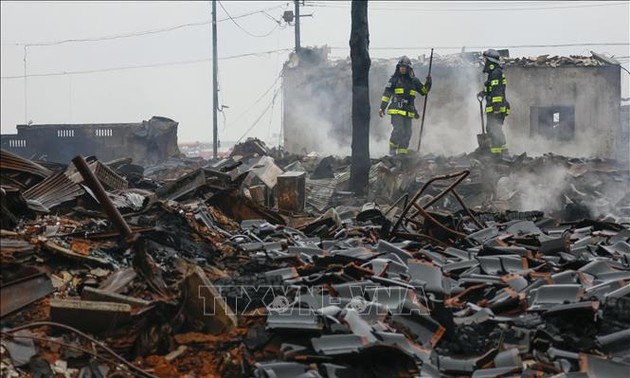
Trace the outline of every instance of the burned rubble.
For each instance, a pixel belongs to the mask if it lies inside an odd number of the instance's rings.
[[[312,154],[299,156],[266,147],[260,140],[249,140],[236,147],[230,157],[219,161],[173,160],[145,168],[127,158],[107,163],[90,156],[56,164],[26,160],[3,150],[0,161],[2,193],[1,278],[2,353],[1,376],[289,377],[587,376],[592,377],[626,377],[630,367],[630,223],[629,169],[612,160],[569,158],[550,154],[535,158],[524,155],[494,159],[471,154],[449,157],[432,156],[372,160],[369,196],[357,199],[348,189],[349,160]]]

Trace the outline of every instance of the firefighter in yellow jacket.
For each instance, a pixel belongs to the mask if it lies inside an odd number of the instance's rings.
[[[482,91],[478,93],[478,98],[485,98],[486,102],[485,110],[487,121],[487,132],[490,137],[490,153],[495,154],[507,154],[507,146],[505,134],[503,128],[505,117],[510,114],[510,106],[506,98],[506,92],[507,80],[500,63],[500,54],[495,49],[489,49],[483,53],[485,60],[484,68],[483,72],[488,75]]]
[[[432,83],[431,76],[427,76],[425,85],[415,76],[412,68],[410,59],[404,55],[396,66],[396,70],[389,80],[382,95],[382,100],[378,115],[381,117],[386,113],[391,115],[391,121],[393,128],[389,143],[389,149],[390,155],[404,155],[408,153],[409,144],[412,134],[412,119],[419,118],[414,102],[417,94],[424,96],[429,92]]]

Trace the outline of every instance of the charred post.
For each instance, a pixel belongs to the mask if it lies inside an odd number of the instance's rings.
[[[369,171],[370,167],[369,152],[369,130],[370,114],[369,91],[369,71],[371,63],[368,49],[369,45],[368,10],[368,0],[362,1],[356,0],[352,1],[351,14],[352,21],[350,43],[352,66],[352,160],[350,184],[350,189],[357,195],[362,196],[367,193]]]

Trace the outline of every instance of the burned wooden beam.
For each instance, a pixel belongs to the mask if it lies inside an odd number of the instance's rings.
[[[351,15],[352,21],[350,42],[352,65],[352,160],[350,184],[350,189],[360,196],[367,194],[370,165],[369,144],[370,103],[369,94],[369,73],[371,62],[369,54],[368,1],[354,0],[351,6]]]

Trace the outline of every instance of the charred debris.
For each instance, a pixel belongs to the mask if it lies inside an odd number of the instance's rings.
[[[236,146],[230,158],[219,161],[174,159],[146,168],[126,159],[106,162],[79,156],[63,164],[27,160],[1,150],[1,284],[2,348],[0,374],[4,377],[103,377],[107,376],[184,377],[430,377],[446,376],[627,377],[630,366],[630,203],[628,170],[609,160],[568,158],[551,154],[531,159],[525,155],[493,160],[472,154],[448,158],[428,156],[403,161],[389,158],[371,161],[368,196],[358,198],[348,191],[350,158],[290,155],[254,139]],[[559,178],[525,186],[521,177],[544,172]],[[543,209],[525,208],[532,198],[546,197],[554,205]]]

